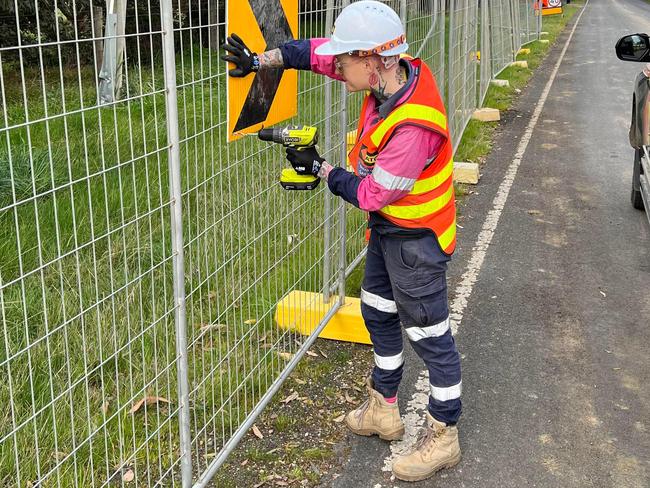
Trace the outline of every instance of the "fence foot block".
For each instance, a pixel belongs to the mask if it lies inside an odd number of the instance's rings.
[[[472,116],[472,119],[477,120],[484,122],[499,121],[500,119],[500,112],[498,109],[490,108],[481,108],[476,110],[475,110]]]
[[[520,55],[529,55],[531,51],[530,48],[521,48],[518,52],[517,54]]]
[[[510,85],[509,80],[497,79],[493,79],[492,81],[491,79],[491,84],[495,86],[504,87],[509,87]]]
[[[480,176],[479,170],[479,166],[477,163],[465,162],[454,162],[453,179],[455,182],[469,184],[478,184]]]
[[[511,66],[515,67],[524,68],[528,69],[528,65],[527,61],[523,60],[525,61],[515,61],[511,63]]]
[[[540,34],[540,36],[545,36],[549,35],[549,32],[545,31],[541,31]]]
[[[354,146],[356,141],[357,133],[357,129],[355,129],[346,133],[346,143],[348,152],[350,152]]]
[[[277,305],[275,313],[275,321],[280,328],[296,331],[303,335],[310,335],[322,319],[338,300],[338,296],[333,296],[326,304],[321,293],[294,290],[281,299]],[[318,336],[322,338],[365,344],[372,344],[361,314],[360,298],[346,297],[345,302],[331,319]]]
[[[541,39],[537,42],[540,42],[542,44],[549,44],[549,40],[545,39]]]

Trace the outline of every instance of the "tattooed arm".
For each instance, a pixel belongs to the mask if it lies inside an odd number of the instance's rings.
[[[284,61],[282,53],[280,48],[276,48],[269,51],[264,52],[259,55],[260,69],[270,68],[284,68]]]

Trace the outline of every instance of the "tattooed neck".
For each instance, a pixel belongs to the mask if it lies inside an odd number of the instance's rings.
[[[371,74],[369,82],[372,92],[380,104],[385,102],[389,98],[402,86],[406,84],[407,80],[406,72],[403,66],[398,66],[393,73],[384,73],[377,71]],[[388,80],[393,80],[393,83],[389,83]]]

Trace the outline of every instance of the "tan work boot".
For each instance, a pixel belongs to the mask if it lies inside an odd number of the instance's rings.
[[[366,387],[370,396],[359,408],[348,413],[345,418],[345,422],[352,432],[361,435],[368,436],[376,434],[381,438],[387,440],[396,440],[401,438],[404,433],[404,426],[401,420],[397,402],[390,404],[386,402],[382,394],[374,390],[372,379],[368,378],[366,382]]]
[[[428,478],[440,469],[453,467],[460,461],[461,455],[458,438],[458,431],[456,426],[448,426],[436,420],[427,412],[427,426],[420,435],[413,451],[409,454],[398,457],[393,461],[392,469],[394,474],[398,479],[406,481],[419,481]]]

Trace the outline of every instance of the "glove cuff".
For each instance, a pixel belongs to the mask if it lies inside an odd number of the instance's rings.
[[[252,53],[252,58],[251,71],[255,72],[259,71],[260,67],[260,63],[258,54],[254,53]]]

